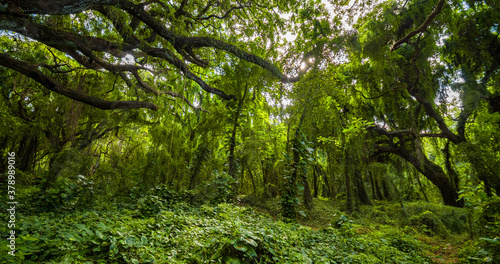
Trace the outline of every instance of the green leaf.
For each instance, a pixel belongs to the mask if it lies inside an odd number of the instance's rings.
[[[497,237],[493,239],[489,238],[481,237],[480,240],[482,240],[492,244],[500,245],[500,238],[498,237]]]
[[[103,235],[101,231],[97,230],[95,231],[96,235],[99,239],[106,240],[106,236],[104,234]]]
[[[257,247],[258,245],[256,241],[250,238],[245,238],[244,240],[249,244],[253,246],[253,247]]]
[[[115,243],[112,243],[109,248],[111,254],[116,254],[118,253],[118,249]]]
[[[249,247],[248,246],[247,244],[241,244],[237,242],[238,243],[235,243],[233,244],[234,248],[240,251],[245,252],[247,251]]]
[[[126,247],[131,247],[135,246],[136,240],[136,238],[134,237],[128,237],[125,239],[125,243]]]

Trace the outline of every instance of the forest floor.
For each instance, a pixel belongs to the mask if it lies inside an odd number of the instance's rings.
[[[406,204],[404,211],[399,203],[381,202],[375,202],[374,206],[363,206],[347,217],[352,220],[354,231],[360,235],[384,234],[391,237],[394,233],[410,235],[420,243],[423,254],[429,257],[433,263],[464,263],[463,255],[464,247],[474,244],[468,233],[468,228],[466,224],[466,211],[462,209],[421,202],[413,202]],[[302,225],[310,227],[315,231],[335,225],[342,213],[345,202],[323,199],[314,199],[314,208],[307,211],[306,217],[300,217],[297,221]],[[270,200],[263,202],[256,201],[249,197],[244,197],[242,205],[251,207],[260,212],[269,214],[275,219],[279,219],[279,200]],[[404,214],[405,209],[409,215]],[[441,218],[445,219],[444,224]]]
[[[22,222],[16,228],[16,257],[7,255],[7,239],[0,240],[0,263],[211,263],[375,263],[413,263],[417,264],[432,263],[486,263],[485,258],[477,255],[481,251],[476,241],[469,240],[466,210],[427,203],[405,203],[404,211],[398,203],[378,202],[371,206],[360,206],[351,214],[343,213],[343,201],[314,199],[314,208],[310,210],[300,209],[298,223],[291,223],[280,216],[280,205],[277,199],[260,199],[253,197],[240,197],[239,205],[223,203],[203,204],[193,203],[189,195],[180,195],[159,188],[157,192],[119,201],[99,203],[90,208],[75,208],[68,210],[67,206],[40,213],[37,208],[23,208]],[[5,210],[1,210],[0,217],[6,218]]]

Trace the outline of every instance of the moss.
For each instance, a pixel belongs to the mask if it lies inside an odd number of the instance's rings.
[[[435,204],[416,202],[414,203],[408,203],[407,206],[408,213],[411,215],[416,215],[421,214],[426,211],[433,212],[436,217],[442,222],[447,229],[455,234],[460,234],[464,233],[468,231],[467,214],[467,210],[463,208],[460,208]]]
[[[433,212],[429,211],[425,211],[418,215],[412,216],[410,219],[410,225],[418,227],[422,230],[428,235],[432,236],[437,235],[444,237],[446,237],[450,235],[449,231],[438,217]]]
[[[392,222],[386,212],[377,210],[378,209],[374,209],[368,216],[372,221],[383,224],[388,224]]]

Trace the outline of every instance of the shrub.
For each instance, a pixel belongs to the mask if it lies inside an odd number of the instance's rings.
[[[425,211],[418,215],[410,217],[410,224],[414,226],[418,227],[422,230],[428,235],[439,235],[445,237],[449,235],[449,231],[446,228],[442,222],[433,212],[429,211]]]
[[[150,217],[159,214],[163,208],[164,204],[163,202],[158,196],[154,195],[146,195],[146,196],[139,199],[138,198],[137,204],[137,208],[140,214],[144,217]]]
[[[133,188],[130,192],[130,197],[132,201],[137,201],[136,208],[142,217],[151,217],[159,214],[163,210],[171,209],[172,207],[181,203],[186,205],[190,203],[192,198],[192,195],[190,191],[186,191],[177,192],[172,190],[164,185],[160,185],[150,189],[150,190],[144,194],[139,188]]]
[[[215,171],[215,176],[213,180],[201,185],[195,190],[194,194],[194,198],[197,202],[202,203],[208,203],[216,205],[221,203],[234,202],[236,201],[236,193],[234,189],[236,182],[228,173]]]
[[[53,210],[57,211],[62,210],[73,210],[79,208],[92,206],[94,203],[94,182],[81,175],[76,175],[78,176],[69,178],[61,176],[57,178],[55,182],[49,188],[30,198],[28,198],[28,204],[34,205],[37,211],[46,211]]]

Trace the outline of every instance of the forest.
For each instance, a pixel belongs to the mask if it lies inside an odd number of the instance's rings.
[[[0,238],[0,263],[490,263],[500,262],[500,1],[492,0],[56,0],[0,0]]]

